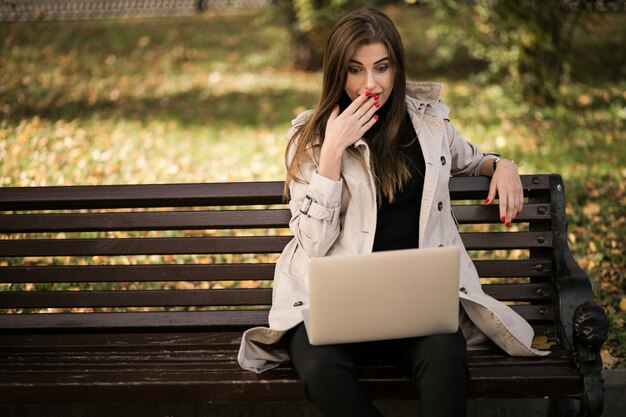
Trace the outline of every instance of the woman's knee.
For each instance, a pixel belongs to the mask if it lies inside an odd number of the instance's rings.
[[[331,383],[337,379],[349,375],[356,377],[358,373],[356,365],[347,357],[329,347],[324,347],[317,349],[313,349],[303,356],[294,364],[299,375],[302,380],[307,383],[315,383],[326,384]]]
[[[466,349],[466,344],[462,334],[445,334],[443,335],[436,335],[425,337],[420,347],[420,350],[425,357],[431,361],[439,361],[446,362],[452,360],[456,360],[465,361]]]

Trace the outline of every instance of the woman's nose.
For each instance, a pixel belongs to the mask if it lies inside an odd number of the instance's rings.
[[[372,72],[368,72],[367,77],[367,89],[370,91],[374,90],[377,85],[375,74]]]

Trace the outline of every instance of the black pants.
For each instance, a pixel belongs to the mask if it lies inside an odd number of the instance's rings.
[[[309,343],[305,327],[302,323],[287,335],[287,348],[297,372],[304,383],[306,398],[315,405],[324,417],[382,417],[366,394],[358,379],[357,365],[364,359],[373,355],[384,358],[397,365],[415,381],[420,399],[420,417],[453,417],[466,415],[466,403],[468,374],[465,354],[466,342],[460,330],[454,334],[375,342],[318,346],[314,346]]]

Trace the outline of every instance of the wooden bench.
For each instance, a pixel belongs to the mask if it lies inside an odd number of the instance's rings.
[[[218,403],[303,401],[302,386],[289,363],[260,375],[239,369],[236,358],[242,331],[253,326],[266,325],[275,259],[290,238],[288,223],[290,215],[282,201],[282,183],[276,182],[246,183],[0,188],[0,404]],[[551,345],[552,354],[542,358],[511,358],[497,350],[468,352],[471,398],[555,398],[551,411],[555,415],[581,408],[581,415],[600,416],[604,404],[599,349],[606,337],[606,322],[602,310],[593,303],[590,281],[571,256],[567,243],[564,187],[559,175],[523,176],[527,204],[510,232],[498,223],[497,206],[483,206],[489,184],[488,178],[452,178],[450,185],[455,214],[461,226],[463,241],[474,259],[487,293],[507,303],[529,321],[544,344]],[[415,397],[413,385],[385,363],[372,363],[363,368],[363,380],[375,399],[406,399]]]

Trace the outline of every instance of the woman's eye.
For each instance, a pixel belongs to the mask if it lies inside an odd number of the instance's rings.
[[[383,72],[384,72],[388,70],[388,65],[384,65],[377,67],[377,71],[382,73]]]
[[[348,73],[356,74],[360,72],[360,68],[354,67],[349,67],[348,71],[350,72]]]

